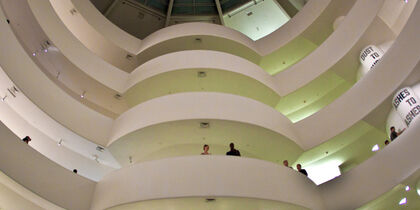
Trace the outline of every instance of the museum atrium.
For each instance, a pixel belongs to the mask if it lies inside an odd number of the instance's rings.
[[[0,210],[7,210],[247,210],[339,210],[420,209],[420,4],[413,0],[0,0]]]

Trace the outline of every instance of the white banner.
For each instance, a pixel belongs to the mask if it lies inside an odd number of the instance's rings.
[[[396,110],[407,125],[408,126],[417,119],[419,118],[420,112],[420,102],[418,98],[412,89],[408,87],[402,89],[397,92],[393,99],[393,105]]]
[[[360,55],[360,61],[362,64],[364,66],[369,70],[375,66],[377,64],[384,54],[384,52],[379,48],[373,45],[369,45],[363,49]]]

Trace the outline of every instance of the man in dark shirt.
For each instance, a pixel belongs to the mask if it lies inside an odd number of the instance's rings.
[[[303,170],[301,164],[297,164],[296,166],[298,171],[306,176],[308,176],[308,174],[306,170],[304,168]]]
[[[28,136],[25,137],[21,140],[27,144],[29,144],[29,143],[31,140],[32,139]]]
[[[404,132],[405,128],[401,131],[400,132],[396,132],[395,128],[393,125],[390,129],[391,133],[390,132],[390,137],[391,141],[392,141]]]
[[[241,156],[239,151],[234,148],[234,143],[230,143],[230,151],[227,152],[226,155],[233,156]]]

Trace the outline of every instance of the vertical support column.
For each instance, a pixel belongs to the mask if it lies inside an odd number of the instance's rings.
[[[170,18],[172,11],[174,0],[170,0],[169,3],[168,7],[167,12],[165,23],[165,27],[167,27],[169,24]]]
[[[221,24],[224,25],[225,25],[223,18],[223,14],[220,2],[219,0],[215,0],[216,5],[220,20]]]
[[[114,0],[110,5],[108,8],[107,6],[107,8],[103,13],[106,18],[112,10],[116,5],[118,2],[118,0]]]

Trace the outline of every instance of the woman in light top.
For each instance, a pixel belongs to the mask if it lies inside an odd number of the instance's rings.
[[[212,154],[208,152],[209,150],[209,145],[205,144],[203,147],[204,152],[201,153],[201,155],[210,155]]]

